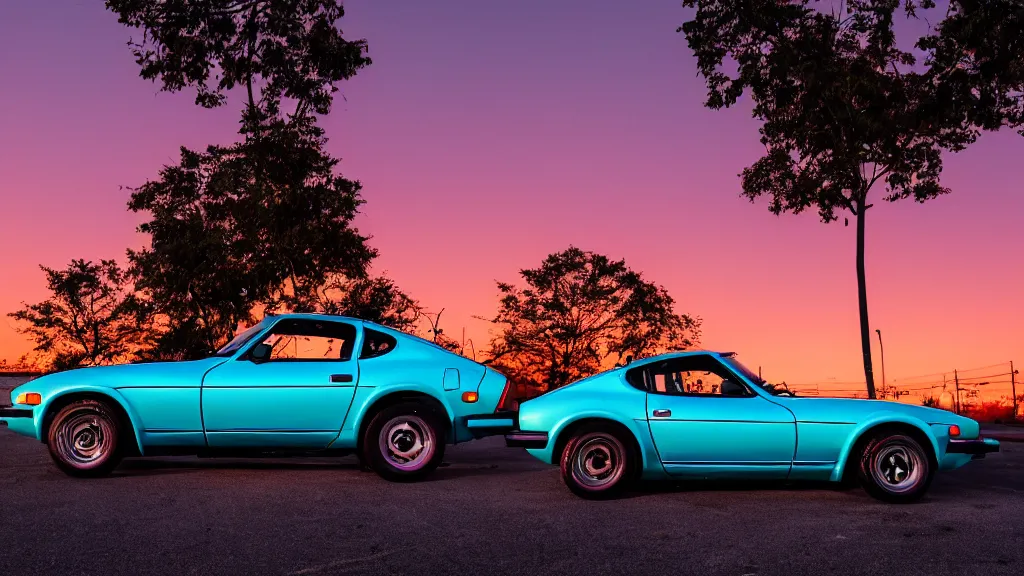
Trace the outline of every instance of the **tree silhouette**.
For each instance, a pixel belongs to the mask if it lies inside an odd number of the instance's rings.
[[[260,106],[269,116],[276,115],[283,98],[294,101],[296,116],[304,116],[308,111],[326,115],[330,110],[337,83],[354,75],[356,71],[370,63],[365,40],[350,41],[344,38],[337,24],[344,15],[344,5],[337,0],[107,0],[106,6],[119,16],[119,22],[142,32],[142,39],[128,41],[143,78],[159,82],[162,90],[174,92],[190,87],[196,88],[196,104],[213,108],[226,102],[226,93],[237,86],[245,87],[250,111]]]
[[[862,350],[868,396],[875,398],[864,263],[865,219],[876,187],[884,188],[879,197],[888,202],[911,198],[920,203],[950,191],[940,184],[943,151],[958,151],[975,141],[980,130],[1022,125],[1021,72],[1022,0],[951,0],[941,25],[916,43],[916,53],[900,49],[894,29],[895,11],[901,7],[908,19],[935,8],[933,0],[848,0],[830,12],[807,0],[683,0],[684,7],[696,7],[695,16],[680,27],[697,58],[699,72],[707,81],[709,109],[732,107],[745,92],[752,98],[766,155],[742,172],[742,194],[752,201],[765,195],[774,214],[816,208],[823,223],[836,220],[839,212],[847,211],[856,218],[856,263]]]
[[[414,327],[418,318],[418,306],[416,302],[397,287],[393,281],[385,277],[365,278],[354,280],[339,275],[328,281],[320,292],[320,298],[316,310],[324,313],[351,316],[388,326],[399,330],[408,331]]]
[[[402,327],[408,325],[413,302],[387,279],[367,277],[367,268],[376,254],[352,223],[361,203],[360,184],[337,174],[338,161],[325,152],[326,139],[315,115],[329,114],[337,84],[370,63],[364,40],[348,41],[337,26],[345,11],[338,0],[107,0],[107,5],[123,23],[142,32],[142,38],[129,42],[143,78],[158,82],[166,92],[195,88],[197,104],[211,108],[224,104],[233,88],[244,86],[246,101],[241,124],[241,142],[228,146],[209,146],[204,152],[182,148],[180,163],[163,168],[159,178],[134,189],[128,208],[152,215],[139,229],[153,239],[150,248],[128,253],[137,286],[156,311],[158,333],[149,357],[172,359],[201,357],[221,344],[257,310],[329,311],[350,313]]]
[[[40,266],[46,275],[50,296],[40,303],[23,306],[21,310],[8,314],[23,324],[18,327],[19,332],[28,335],[35,343],[34,352],[40,355],[39,361],[45,369],[60,370],[118,362],[130,359],[141,340],[146,313],[133,293],[125,274],[114,260],[104,260],[98,263],[81,260],[73,260],[64,270],[58,270]]]
[[[153,217],[138,228],[151,237],[151,247],[129,253],[138,288],[168,320],[168,328],[157,341],[156,357],[198,357],[214,349],[234,332],[239,323],[249,323],[253,308],[315,310],[320,298],[318,291],[338,274],[361,280],[376,253],[351,224],[361,203],[358,184],[335,174],[336,160],[324,153],[322,131],[307,117],[269,122],[261,138],[250,138],[228,147],[211,146],[203,153],[182,148],[181,163],[163,168],[159,178],[134,190],[129,209],[150,213]]]
[[[571,247],[564,251],[549,255],[538,268],[520,270],[527,287],[521,288],[500,281],[497,286],[502,295],[499,310],[492,322],[501,329],[491,344],[491,359],[494,364],[514,370],[522,382],[542,389],[559,387],[577,379],[596,373],[611,361],[619,361],[629,355],[638,357],[667,349],[681,349],[694,345],[699,339],[700,319],[673,312],[674,301],[664,288],[643,280],[640,274],[630,270],[622,260],[614,261],[605,256]]]

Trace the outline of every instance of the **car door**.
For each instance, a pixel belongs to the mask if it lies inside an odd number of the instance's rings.
[[[289,318],[280,320],[261,338],[250,344],[246,352],[214,369],[205,377],[202,388],[202,417],[208,445],[212,447],[281,447],[324,448],[338,436],[350,407],[358,379],[358,365],[352,353],[357,343],[358,327],[350,322]]]
[[[647,391],[647,413],[651,434],[664,467],[669,474],[684,477],[704,478],[723,477],[782,479],[789,475],[796,444],[795,420],[791,412],[759,395],[712,355],[695,355],[674,358],[645,365],[640,376]]]

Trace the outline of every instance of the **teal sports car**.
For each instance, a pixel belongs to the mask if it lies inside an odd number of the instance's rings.
[[[338,316],[293,314],[268,317],[243,332],[210,357],[194,361],[130,364],[85,368],[44,375],[11,391],[11,406],[0,406],[0,422],[16,432],[45,442],[56,465],[69,475],[89,477],[109,474],[124,456],[183,454],[207,456],[245,456],[311,454],[336,455],[357,454],[363,464],[389,480],[416,480],[430,473],[442,460],[446,445],[509,430],[514,420],[500,409],[508,396],[509,382],[501,373],[446,350],[429,341],[366,321]]]
[[[937,470],[954,469],[1000,448],[997,440],[980,438],[978,422],[940,409],[876,400],[800,397],[777,392],[739,362],[734,354],[699,351],[671,353],[636,361],[554,390],[519,404],[517,429],[506,434],[506,445],[523,448],[545,463],[560,465],[562,479],[572,492],[587,499],[612,496],[637,479],[745,479],[840,482],[858,480],[870,495],[889,502],[911,502],[923,496]]]

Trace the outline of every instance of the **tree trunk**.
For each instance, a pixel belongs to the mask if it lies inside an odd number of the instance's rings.
[[[867,207],[863,201],[857,207],[857,236],[856,259],[861,340],[865,375],[868,397],[872,399],[876,398],[871,357],[871,344],[867,302],[864,258],[865,242],[865,214]]]

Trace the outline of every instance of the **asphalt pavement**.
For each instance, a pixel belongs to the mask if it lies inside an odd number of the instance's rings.
[[[1002,452],[938,477],[925,501],[899,507],[876,502],[859,490],[759,485],[648,485],[613,502],[590,502],[573,497],[560,481],[557,469],[540,463],[520,449],[507,449],[497,437],[449,448],[446,464],[427,482],[395,485],[358,469],[352,457],[255,460],[176,458],[126,460],[111,478],[77,481],[55,470],[42,444],[0,428],[0,575],[177,575],[482,574],[689,574],[712,575],[870,574],[893,575],[1024,574],[1024,444],[1004,444]]]

